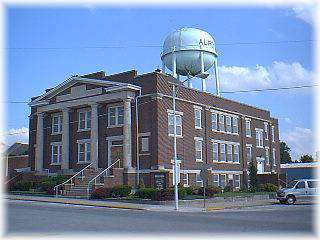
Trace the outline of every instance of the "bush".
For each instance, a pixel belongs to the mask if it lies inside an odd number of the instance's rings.
[[[34,188],[34,182],[30,181],[20,181],[22,182],[18,182],[13,185],[10,190],[13,191],[28,191],[33,188]]]
[[[230,185],[227,185],[226,187],[225,185],[224,192],[233,192],[234,190],[233,186]]]
[[[155,198],[155,194],[157,191],[157,189],[153,188],[140,188],[142,189],[138,189],[137,193],[136,191],[136,196],[142,199],[153,199]]]
[[[221,193],[221,189],[220,187],[212,186],[208,186],[210,187],[206,187],[205,191],[205,195],[209,197],[213,197],[216,194]],[[196,194],[203,196],[204,192],[204,188],[202,187],[198,189],[198,193]]]
[[[102,199],[107,198],[112,196],[112,190],[111,188],[99,187],[101,188],[94,189],[91,194],[90,198],[93,199]]]
[[[197,190],[199,190],[194,187],[186,187],[185,190],[186,190],[186,194],[188,195],[192,195],[197,194]]]
[[[185,187],[180,187],[179,186],[178,191],[179,198],[183,198],[187,195],[187,191]],[[174,192],[174,189],[173,190]]]
[[[261,191],[268,192],[275,192],[279,189],[278,188],[276,185],[269,183],[265,183],[267,184],[262,184],[259,186]]]
[[[154,199],[153,200],[159,201],[163,201],[174,200],[174,189],[170,188],[167,189],[157,190],[154,196]]]
[[[131,192],[132,187],[131,186],[123,185],[119,185],[121,186],[116,186],[112,188],[112,197],[124,197],[128,196]]]

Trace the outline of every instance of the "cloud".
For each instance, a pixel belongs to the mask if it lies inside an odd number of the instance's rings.
[[[292,8],[293,11],[296,17],[302,20],[307,23],[312,24],[313,24],[316,9],[314,5],[310,5],[311,4],[307,5],[299,5]]]
[[[13,143],[18,142],[28,143],[29,135],[29,130],[27,127],[23,127],[21,128],[14,128],[10,129],[6,135],[4,136],[5,138],[5,143],[7,146],[11,146]]]
[[[258,65],[254,68],[238,66],[220,66],[218,70],[221,89],[223,91],[227,91],[244,90],[277,87],[311,84],[312,83],[313,73],[303,67],[300,63],[296,62],[291,63],[287,63],[279,61],[274,61],[271,65],[267,67]],[[214,80],[208,82],[208,87],[214,88]]]
[[[295,127],[295,128],[290,131],[285,133],[281,135],[281,140],[285,141],[287,144],[291,149],[291,156],[293,160],[297,160],[299,159],[301,155],[308,154],[313,154],[314,150],[313,141],[313,137],[312,130],[308,128]]]

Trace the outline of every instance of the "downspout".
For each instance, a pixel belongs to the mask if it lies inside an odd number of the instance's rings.
[[[140,182],[140,170],[139,153],[139,125],[138,108],[138,99],[140,99],[142,97],[141,92],[141,87],[139,90],[139,95],[135,97],[135,110],[136,132],[136,157],[137,179],[137,180],[136,184],[137,188]]]

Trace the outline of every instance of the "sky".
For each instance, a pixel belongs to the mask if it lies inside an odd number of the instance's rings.
[[[75,74],[79,75],[103,70],[110,74],[136,69],[140,73],[151,72],[162,66],[160,56],[165,38],[170,33],[183,27],[194,27],[204,30],[214,37],[218,54],[219,77],[222,92],[307,85],[313,84],[314,66],[313,58],[314,50],[313,8],[309,6],[295,6],[283,8],[275,7],[259,7],[219,6],[209,5],[202,8],[190,7],[183,8],[171,7],[98,6],[90,5],[79,6],[79,7],[52,8],[8,7],[6,15],[7,25],[6,31],[7,97],[7,145],[17,141],[28,142],[28,116],[31,110],[26,103],[11,103],[29,101],[31,97],[41,95],[45,89],[53,87]],[[312,88],[242,93],[221,93],[224,97],[269,110],[272,117],[279,118],[280,138],[290,146],[293,159],[299,158],[301,154],[313,153],[313,113],[314,101]],[[215,92],[214,82],[210,76],[207,82],[209,92]],[[194,82],[194,87],[200,87],[200,83]]]

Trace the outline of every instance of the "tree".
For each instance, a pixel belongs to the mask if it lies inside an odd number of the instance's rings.
[[[287,145],[285,142],[281,141],[280,144],[280,160],[281,164],[290,163],[292,163],[292,161],[290,153],[291,149]]]
[[[253,162],[252,160],[249,166],[249,191],[254,192],[258,190],[258,183],[257,174],[257,170]]]
[[[300,158],[300,162],[305,163],[315,162],[314,161],[314,160],[312,156],[310,155],[306,155],[308,154],[301,156]]]

